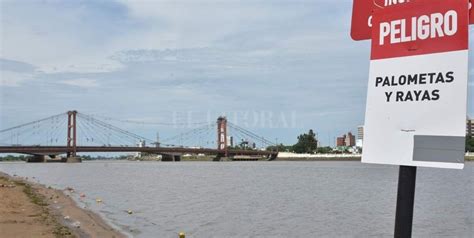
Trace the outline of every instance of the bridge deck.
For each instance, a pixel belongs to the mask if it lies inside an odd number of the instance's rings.
[[[210,154],[214,155],[221,154],[226,154],[225,150],[202,148],[165,147],[122,147],[90,146],[76,146],[76,152],[138,152],[162,154],[182,153],[183,154]],[[65,146],[0,146],[0,153],[11,153],[32,154],[47,155],[68,153],[73,152],[73,148]],[[265,156],[278,154],[276,151],[243,150],[227,150],[227,155],[260,155]]]

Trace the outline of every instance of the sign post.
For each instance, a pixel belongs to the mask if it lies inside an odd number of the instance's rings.
[[[412,229],[417,166],[441,168],[460,169],[464,168],[465,124],[467,104],[468,62],[468,32],[470,3],[466,0],[354,0],[351,35],[354,40],[371,39],[371,54],[364,131],[364,147],[362,157],[363,163],[400,165],[399,175],[394,237],[411,237]]]
[[[405,166],[401,165],[399,169],[399,175],[397,197],[397,201],[395,221],[395,228],[394,237],[411,237],[412,230],[414,203],[415,194],[416,176],[417,167],[411,166]]]

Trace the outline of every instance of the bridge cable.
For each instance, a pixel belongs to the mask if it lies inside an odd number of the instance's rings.
[[[11,130],[23,127],[30,125],[47,120],[53,118],[61,116],[66,114],[67,115],[66,113],[63,113],[55,115],[49,117],[37,120],[27,123],[26,123],[16,126],[9,128],[5,128],[7,129],[0,130],[0,133],[6,132]]]
[[[245,134],[253,139],[255,139],[262,142],[262,144],[266,144],[268,146],[272,146],[276,145],[272,142],[252,132],[234,124],[230,122],[228,122],[228,125],[236,130],[237,130]]]
[[[104,122],[93,117],[85,114],[80,113],[80,115],[78,112],[78,116],[85,119],[89,119],[92,122],[96,124],[109,129],[113,131],[117,132],[139,140],[148,141],[153,143],[154,141],[144,137],[128,131],[124,130],[120,128]]]

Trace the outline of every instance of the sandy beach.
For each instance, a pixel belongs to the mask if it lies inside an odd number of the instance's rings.
[[[82,209],[67,194],[60,190],[49,188],[39,184],[29,182],[25,179],[0,173],[0,215],[0,234],[5,237],[118,237],[126,237],[109,225],[98,215],[88,210]]]

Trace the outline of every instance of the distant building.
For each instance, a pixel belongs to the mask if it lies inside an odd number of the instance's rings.
[[[143,148],[141,147],[146,147],[146,142],[144,140],[140,140],[137,145],[138,147]],[[136,158],[140,158],[142,157],[142,153],[140,152],[136,152],[135,156]]]
[[[346,146],[350,146],[351,147],[355,146],[355,137],[350,131],[346,136],[345,142]]]
[[[466,123],[466,135],[470,137],[474,136],[473,135],[474,125],[474,120],[469,118],[467,118]]]
[[[362,125],[363,126],[358,126],[357,131],[357,135],[356,146],[359,147],[363,147],[364,130],[364,126]]]
[[[233,147],[234,146],[233,137],[232,136],[228,136],[227,139],[227,146]]]
[[[242,139],[241,140],[241,141],[239,145],[238,146],[242,148],[248,148],[249,144],[249,141]]]
[[[362,125],[360,126],[358,126],[357,131],[357,139],[363,140],[364,134],[364,126]]]
[[[336,140],[336,145],[337,147],[341,146],[345,146],[345,135],[341,137],[337,137]]]
[[[348,133],[340,137],[337,137],[336,142],[336,146],[344,146],[351,147],[355,146],[355,136],[350,132],[348,132]]]

